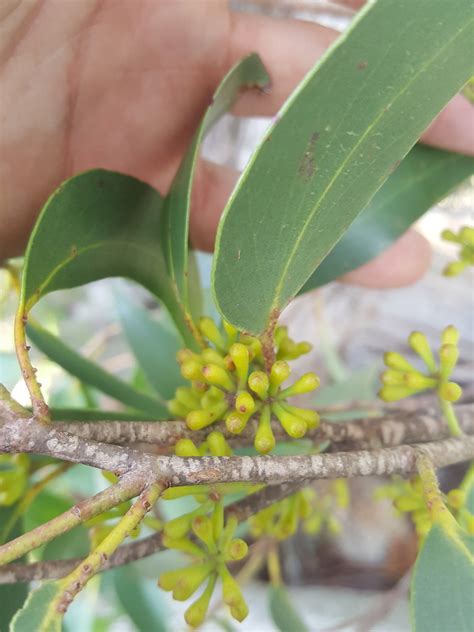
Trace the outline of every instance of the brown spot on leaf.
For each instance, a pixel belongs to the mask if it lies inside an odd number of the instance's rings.
[[[299,175],[307,182],[314,174],[316,170],[316,166],[314,156],[316,143],[320,136],[319,132],[313,132],[311,135],[302,158],[299,165],[298,170]]]
[[[357,69],[359,70],[363,70],[367,68],[368,64],[368,62],[366,61],[362,61],[357,64]]]

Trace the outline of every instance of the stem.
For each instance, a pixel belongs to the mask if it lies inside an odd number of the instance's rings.
[[[443,416],[448,426],[451,436],[457,437],[463,434],[452,403],[446,401],[439,398],[439,401]]]
[[[124,477],[119,483],[75,505],[70,509],[57,517],[1,546],[0,547],[0,564],[6,564],[21,557],[32,550],[68,531],[82,523],[135,496],[142,490],[145,484],[138,478],[127,479]]]
[[[34,416],[40,421],[44,423],[50,423],[49,409],[45,401],[41,391],[40,385],[36,378],[36,370],[32,365],[29,355],[29,347],[26,340],[25,328],[28,316],[23,302],[20,302],[15,318],[14,325],[14,335],[16,352],[22,375],[29,392]]]
[[[158,499],[163,489],[163,484],[153,483],[142,492],[139,498],[130,508],[121,520],[88,557],[71,573],[61,582],[62,590],[53,603],[56,611],[64,613],[76,595],[101,568],[101,567],[116,550],[127,536],[137,527]]]
[[[427,507],[430,512],[431,516],[433,522],[438,522],[450,532],[454,526],[457,526],[456,521],[444,503],[443,495],[439,487],[435,469],[431,460],[427,455],[420,453],[417,458],[417,468],[423,488],[423,493]]]
[[[270,581],[273,586],[280,586],[282,583],[281,569],[277,543],[275,542],[271,549],[269,550],[267,562],[268,566],[268,570]]]

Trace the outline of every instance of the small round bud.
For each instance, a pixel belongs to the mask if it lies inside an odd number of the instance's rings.
[[[255,402],[251,395],[246,391],[242,391],[236,396],[235,407],[236,411],[244,414],[247,413],[253,413],[255,410]]]
[[[225,342],[222,335],[214,322],[211,318],[207,317],[202,317],[199,322],[199,329],[202,335],[215,345],[218,349],[225,349]]]
[[[248,545],[244,540],[240,539],[233,539],[230,543],[227,549],[227,556],[229,560],[233,561],[237,561],[242,559],[247,556],[248,552]]]
[[[427,377],[419,373],[405,373],[404,376],[404,381],[406,385],[411,389],[416,390],[423,390],[429,388],[435,388],[437,385],[437,381],[433,378]]]
[[[400,400],[413,394],[417,391],[409,388],[410,387],[400,386],[384,386],[379,392],[378,394],[381,399],[386,402],[391,402]]]
[[[233,434],[239,434],[243,431],[247,424],[250,415],[241,413],[236,411],[231,411],[226,418],[226,426],[229,432]]]
[[[198,393],[192,389],[188,387],[183,386],[177,388],[175,392],[175,399],[182,404],[189,410],[195,409],[200,407],[200,397]]]
[[[416,372],[417,370],[400,354],[396,352],[386,352],[384,355],[384,361],[386,366],[397,371],[410,372]]]
[[[167,405],[169,411],[173,416],[185,419],[189,412],[189,408],[185,406],[180,402],[174,399],[168,402]]]
[[[466,494],[463,490],[459,489],[452,489],[447,495],[447,501],[450,506],[454,509],[459,509],[464,506],[466,498]]]
[[[209,580],[206,588],[202,594],[185,612],[184,616],[186,623],[192,627],[199,627],[203,622],[207,613],[216,581],[216,575],[212,574]]]
[[[224,357],[215,350],[210,348],[202,350],[201,357],[205,364],[216,364],[222,368],[226,368]]]
[[[459,233],[459,237],[462,242],[467,245],[474,246],[474,228],[469,226],[464,226],[460,229]]]
[[[190,381],[195,380],[201,381],[203,379],[202,372],[202,366],[197,361],[193,360],[186,360],[181,366],[181,373],[184,378]]]
[[[234,343],[229,350],[229,354],[235,367],[236,372],[238,379],[240,389],[244,386],[247,380],[249,365],[249,350],[244,344],[238,343]]]
[[[439,353],[440,363],[440,375],[442,379],[447,379],[452,372],[458,360],[459,356],[459,351],[458,347],[452,344],[443,344],[440,349]]]
[[[212,570],[212,563],[206,562],[207,563],[191,565],[182,570],[186,573],[178,579],[173,588],[173,598],[178,601],[185,601],[196,591],[207,578]]]
[[[277,361],[271,366],[270,377],[270,393],[275,394],[282,383],[287,380],[291,372],[289,366],[287,362],[283,361]]]
[[[192,513],[188,514],[185,514],[176,518],[165,523],[164,528],[164,533],[168,536],[174,540],[182,538],[188,533],[191,527],[191,522],[193,517]]]
[[[225,565],[221,565],[219,568],[219,574],[221,575],[222,583],[222,589],[223,601],[230,607],[232,616],[241,622],[248,614],[248,609],[238,584],[229,572]]]
[[[457,243],[459,240],[458,236],[451,230],[447,229],[446,229],[441,232],[441,238],[446,241],[449,241]]]
[[[271,407],[272,410],[277,417],[285,431],[291,438],[302,438],[306,432],[307,426],[305,420],[292,414],[285,410],[281,404],[274,402]]]
[[[381,380],[385,385],[390,386],[401,386],[405,384],[405,377],[411,373],[403,372],[399,370],[392,369],[388,369],[381,374]]]
[[[259,423],[254,442],[254,446],[257,451],[262,454],[268,454],[275,446],[275,438],[271,426],[271,414],[270,407],[267,405],[262,408],[260,416]]]
[[[441,338],[442,345],[447,344],[457,346],[459,341],[460,335],[459,331],[454,325],[449,325],[444,329],[442,333]]]
[[[187,415],[186,420],[187,426],[192,430],[199,430],[209,425],[222,418],[228,407],[227,403],[224,401],[215,405],[211,408],[192,411]]]
[[[175,455],[182,457],[200,457],[199,451],[195,444],[189,439],[181,439],[176,442],[175,448]]]
[[[196,516],[192,521],[191,526],[192,530],[197,537],[206,545],[210,552],[215,551],[215,543],[214,536],[213,527],[211,519],[206,516]]]
[[[286,402],[280,404],[284,407],[283,408],[292,414],[305,420],[308,429],[314,429],[318,427],[320,420],[319,414],[313,410],[296,407],[291,405]]]
[[[455,261],[448,264],[443,270],[443,275],[449,277],[457,276],[463,272],[467,265],[464,261]]]
[[[448,382],[441,384],[438,390],[439,397],[443,400],[449,402],[455,402],[461,397],[462,393],[462,389],[457,383],[453,382]]]
[[[221,387],[228,391],[232,391],[235,387],[233,382],[229,374],[226,370],[219,366],[215,364],[207,364],[202,367],[202,375],[205,381],[212,385]]]
[[[217,431],[213,431],[207,436],[207,440],[209,451],[212,456],[232,456],[232,451],[226,440],[224,436],[221,432]]]
[[[424,501],[423,497],[409,496],[401,496],[394,501],[395,506],[399,511],[406,512],[410,512],[424,507]]]
[[[267,374],[262,371],[255,371],[250,374],[248,381],[248,385],[250,389],[254,392],[263,400],[267,399],[268,394],[269,384],[269,380]]]
[[[238,331],[236,327],[235,327],[230,323],[225,320],[223,320],[223,326],[227,336],[228,343],[229,345],[233,344],[236,340],[238,335]]]
[[[433,373],[436,371],[436,363],[426,336],[421,332],[415,332],[417,331],[411,333],[408,339],[409,344],[414,351],[420,356],[425,363],[429,371]]]
[[[313,391],[319,387],[320,383],[319,377],[313,372],[310,372],[305,374],[297,380],[294,384],[287,388],[281,391],[278,398],[281,399],[297,395],[308,393]]]

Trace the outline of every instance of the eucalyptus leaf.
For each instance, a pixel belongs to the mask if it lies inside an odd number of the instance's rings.
[[[42,352],[72,375],[89,385],[132,408],[138,411],[143,411],[160,419],[168,418],[168,412],[164,401],[160,401],[151,397],[145,393],[140,392],[127,383],[104,370],[97,364],[85,358],[68,346],[60,339],[38,325],[30,322],[27,327],[27,333],[29,338]]]
[[[9,585],[0,585],[0,602],[1,606],[0,627],[0,632],[8,632],[8,628],[11,620],[18,609],[23,605],[28,593],[28,587],[24,584],[13,584]],[[6,507],[0,507],[0,533],[13,517],[17,507],[17,505]],[[21,523],[16,522],[10,534],[11,539],[21,535]],[[21,562],[25,560],[18,560]]]
[[[135,303],[127,296],[121,293],[117,297],[117,308],[121,323],[129,345],[150,385],[162,399],[167,400],[172,398],[177,387],[184,384],[176,358],[177,351],[182,347],[182,343],[176,331],[170,322],[168,322],[162,313],[158,319],[152,317],[150,311]]]
[[[417,559],[411,585],[411,613],[414,632],[471,632],[473,619],[472,603],[474,592],[474,537],[465,535],[459,528],[454,538],[436,523],[427,536]]]
[[[188,293],[188,239],[191,198],[194,177],[201,144],[207,132],[212,126],[233,104],[243,89],[254,87],[264,87],[270,80],[258,55],[252,54],[239,61],[227,74],[221,82],[216,91],[193,138],[174,180],[171,188],[165,200],[161,233],[163,246],[169,273],[174,282],[181,301],[188,307],[189,302]]]
[[[416,145],[379,190],[369,204],[355,220],[337,244],[304,285],[300,292],[306,292],[329,282],[366,263],[377,256],[397,239],[418,219],[436,203],[443,198],[474,172],[474,158],[421,145]]]
[[[153,592],[148,591],[145,583],[151,583],[143,579],[132,566],[126,566],[113,571],[113,579],[117,597],[121,605],[134,624],[138,632],[166,632],[167,628],[164,621],[164,605],[160,600],[160,596],[155,586],[151,587]]]
[[[273,621],[281,632],[309,632],[307,627],[299,615],[296,611],[286,590],[283,586],[271,586],[269,588],[269,606]]]
[[[454,4],[429,0],[379,0],[366,4],[351,25],[310,72],[284,106],[245,170],[227,205],[219,226],[213,270],[213,285],[217,305],[223,316],[237,327],[258,335],[273,324],[281,311],[327,255],[438,112],[473,74],[472,46],[474,17],[471,0],[460,0]]]
[[[52,195],[43,208],[32,233],[27,247],[21,287],[20,308],[26,317],[37,301],[50,292],[79,286],[106,277],[126,277],[139,283],[161,300],[168,309],[187,345],[194,347],[196,343],[189,328],[189,316],[184,305],[177,299],[173,283],[167,271],[164,255],[160,243],[160,226],[163,200],[158,191],[135,178],[118,173],[98,169],[77,175],[63,183]]]
[[[17,612],[10,625],[10,632],[61,632],[61,627],[62,615],[50,607],[51,602],[58,596],[60,590],[58,582],[47,582],[42,584],[39,588],[30,592],[22,608]]]

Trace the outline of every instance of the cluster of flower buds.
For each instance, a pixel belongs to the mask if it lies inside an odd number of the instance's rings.
[[[437,363],[426,337],[422,332],[413,332],[409,337],[408,342],[410,346],[423,361],[427,368],[425,373],[412,366],[401,354],[394,352],[387,352],[384,356],[384,361],[388,369],[380,376],[384,385],[378,394],[386,402],[396,401],[424,390],[431,389],[436,390],[440,400],[448,405],[458,400],[462,393],[461,387],[449,379],[459,357],[458,343],[459,339],[459,332],[454,326],[450,325],[443,330],[441,337],[441,345],[439,351],[439,362]]]
[[[240,622],[248,615],[248,608],[238,584],[228,569],[227,563],[244,559],[248,552],[246,541],[234,537],[238,522],[233,516],[224,523],[223,503],[219,502],[215,504],[212,516],[200,515],[194,516],[191,522],[191,537],[182,534],[182,530],[165,528],[163,543],[169,548],[178,550],[190,555],[194,561],[187,567],[162,573],[157,584],[164,590],[172,592],[174,599],[184,601],[190,598],[202,585],[206,584],[204,590],[197,600],[185,611],[185,620],[191,627],[197,627],[202,623],[206,615],[211,597],[218,579],[222,581],[222,599],[229,606],[231,615]]]
[[[271,536],[279,540],[284,540],[294,535],[297,531],[300,524],[305,532],[313,535],[319,533],[323,527],[333,534],[340,533],[341,527],[334,514],[336,508],[347,508],[349,500],[347,483],[343,478],[332,482],[326,494],[318,494],[314,488],[306,488],[299,492],[262,510],[249,520],[252,536],[257,537],[264,535]]]
[[[462,226],[457,234],[450,230],[444,230],[441,235],[444,240],[458,244],[460,248],[457,261],[450,263],[444,268],[443,273],[446,276],[456,276],[463,272],[466,267],[474,265],[474,227]]]
[[[275,440],[271,426],[271,416],[276,417],[288,435],[293,438],[301,438],[307,430],[318,426],[319,418],[316,412],[291,405],[286,400],[290,397],[311,392],[319,386],[319,378],[312,372],[306,374],[287,387],[281,386],[289,377],[291,372],[288,362],[310,351],[311,345],[305,342],[296,343],[288,335],[287,327],[282,326],[275,329],[274,339],[276,359],[269,371],[266,371],[261,342],[258,338],[240,333],[231,325],[224,322],[222,332],[211,318],[204,317],[199,324],[199,328],[208,345],[201,353],[195,353],[188,349],[179,350],[177,357],[183,377],[191,382],[191,386],[177,388],[174,399],[169,402],[169,409],[172,414],[185,419],[189,428],[193,430],[203,429],[218,421],[225,420],[226,428],[233,434],[240,434],[253,416],[259,418],[254,445],[258,452],[266,454],[274,448]]]
[[[416,476],[408,481],[396,476],[390,484],[379,487],[376,491],[376,499],[390,499],[399,514],[409,514],[419,537],[424,538],[432,527],[433,520],[426,503],[420,478]],[[446,505],[456,518],[460,524],[470,535],[474,535],[474,517],[466,507],[466,492],[462,488],[457,488],[444,495]]]
[[[17,454],[13,455],[0,455],[0,506],[11,506],[20,499],[23,495],[27,485],[30,466],[30,460],[26,454]]]

